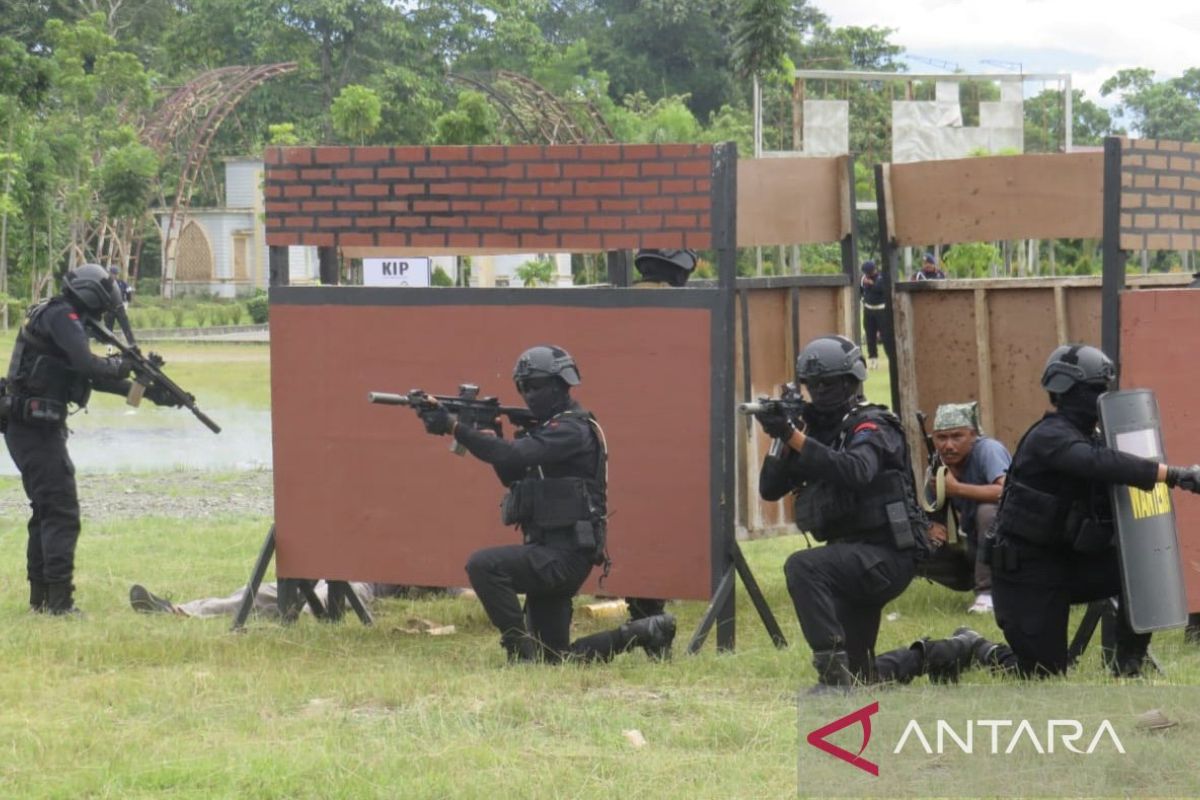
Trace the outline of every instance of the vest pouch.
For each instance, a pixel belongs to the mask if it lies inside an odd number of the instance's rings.
[[[1039,546],[1056,546],[1062,544],[1070,505],[1057,496],[1034,489],[1010,477],[1006,482],[1003,496],[995,525],[998,534],[1017,538]]]
[[[28,424],[41,425],[60,425],[66,422],[67,414],[67,403],[50,398],[40,397],[23,398],[20,410],[20,420]]]
[[[812,534],[815,539],[822,542],[827,540],[831,528],[835,528],[855,511],[856,499],[852,493],[825,482],[816,482],[805,485],[795,492],[794,509],[795,524],[799,530]]]
[[[508,490],[502,498],[500,506],[502,523],[507,526],[524,524],[531,521],[531,495],[526,485],[528,481],[517,481],[509,486]]]
[[[38,355],[33,361],[22,387],[24,393],[44,397],[65,403],[71,400],[72,389],[75,383],[76,373],[59,359],[44,355]]]
[[[580,478],[550,478],[546,479],[524,481],[523,491],[529,492],[531,502],[530,521],[534,526],[544,529],[570,527],[579,521],[592,521],[591,505],[585,480]]]
[[[1114,540],[1115,529],[1111,521],[1105,521],[1095,517],[1077,503],[1071,509],[1067,515],[1064,527],[1074,552],[1089,554],[1099,553],[1109,548]]]
[[[595,527],[590,520],[584,520],[573,523],[575,547],[590,554],[595,552],[597,545],[597,540]]]
[[[888,524],[892,534],[896,550],[905,551],[915,548],[917,543],[913,533],[913,522],[909,515],[908,504],[902,500],[889,503],[885,506]]]

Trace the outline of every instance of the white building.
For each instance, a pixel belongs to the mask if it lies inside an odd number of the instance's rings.
[[[263,163],[260,158],[244,157],[225,159],[225,205],[213,208],[189,208],[176,224],[179,231],[173,270],[164,251],[164,294],[168,296],[198,292],[227,298],[247,294],[269,285],[268,252],[265,237],[263,186]],[[289,246],[290,281],[297,284],[316,283],[319,275],[316,247]],[[158,212],[159,226],[164,242],[170,217],[169,212]]]

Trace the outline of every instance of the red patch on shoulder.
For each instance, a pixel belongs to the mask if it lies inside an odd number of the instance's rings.
[[[869,421],[858,424],[852,431],[856,434],[863,431],[869,431],[878,430],[879,428],[877,424]]]
[[[559,422],[555,420],[554,420],[546,422],[546,427],[551,428],[555,428],[558,426]]]
[[[74,312],[70,312],[68,316],[69,316],[69,319],[77,321],[79,320],[79,318],[78,314]]]

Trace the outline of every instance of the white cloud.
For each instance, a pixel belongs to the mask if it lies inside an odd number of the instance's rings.
[[[1072,72],[1076,88],[1084,88],[1091,99],[1098,99],[1098,86],[1119,68],[1136,65],[1154,69],[1159,79],[1178,76],[1189,67],[1200,66],[1200,4],[1192,0],[1013,0],[1002,3],[986,0],[832,0],[826,5],[818,3],[835,25],[876,25],[897,29],[891,40],[905,47],[910,54],[956,62],[967,72],[998,71],[978,61],[984,58],[1022,63],[1023,72]]]

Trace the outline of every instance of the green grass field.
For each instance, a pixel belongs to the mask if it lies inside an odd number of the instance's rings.
[[[1025,686],[983,673],[972,673],[958,687],[931,687],[923,678],[909,688],[866,691],[827,706],[796,698],[814,677],[782,577],[781,564],[805,539],[791,536],[745,543],[745,552],[792,647],[774,649],[740,588],[736,652],[716,653],[711,640],[696,657],[682,652],[704,609],[701,602],[672,603],[680,628],[674,661],[654,664],[636,651],[605,665],[506,667],[496,636],[477,602],[468,598],[380,601],[375,626],[325,625],[307,618],[288,628],[257,620],[242,634],[231,634],[225,621],[137,615],[127,605],[128,586],[136,581],[178,600],[229,592],[245,581],[271,520],[265,517],[87,519],[86,507],[77,581],[84,620],[51,619],[25,611],[24,520],[0,518],[0,797],[27,798],[747,798],[846,795],[963,796],[971,793],[1060,795],[1200,795],[1189,779],[1199,723],[1194,685],[1200,684],[1200,648],[1186,644],[1178,630],[1155,638],[1154,650],[1168,674],[1119,685],[1105,677],[1093,648],[1070,679],[1050,682],[1041,709],[1085,718],[1111,714],[1138,760],[1090,760],[1080,773],[1002,757],[981,764],[964,756],[898,757],[867,751],[886,766],[885,783],[862,783],[858,772],[804,744],[809,719],[826,721],[877,698],[890,715],[877,730],[894,735],[896,715],[953,712],[976,718],[1009,714],[1032,696]],[[253,408],[266,406],[266,347],[175,345],[165,350],[172,376],[199,395]],[[969,597],[919,581],[890,606],[878,640],[881,651],[969,623],[996,638],[995,623],[964,614]],[[1153,703],[1166,707],[1184,724],[1156,739],[1131,731],[1133,716]],[[401,632],[413,616],[456,625],[455,635],[428,638]],[[881,367],[867,382],[872,399],[886,400],[886,371]],[[210,475],[214,493],[237,484],[237,473]],[[576,636],[610,625],[577,614]],[[0,492],[20,492],[16,478],[0,478]],[[623,732],[640,730],[647,745],[635,748]]]

